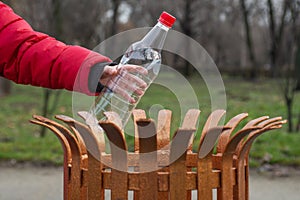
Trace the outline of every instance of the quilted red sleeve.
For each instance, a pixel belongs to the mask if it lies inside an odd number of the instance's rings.
[[[6,5],[0,2],[0,75],[21,84],[30,84],[32,85],[55,89],[65,89],[84,93],[91,94],[88,88],[88,80],[90,69],[94,64],[104,62],[111,62],[110,59],[97,53],[82,47],[67,45],[45,34],[33,30],[27,22],[17,15]]]

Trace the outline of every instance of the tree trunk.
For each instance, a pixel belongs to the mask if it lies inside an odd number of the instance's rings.
[[[186,0],[184,10],[183,18],[179,20],[180,25],[183,31],[183,33],[189,37],[192,37],[192,27],[191,23],[192,19],[192,5],[194,1],[195,0]],[[190,76],[191,72],[191,65],[187,60],[185,63],[184,75],[187,77]],[[185,44],[186,51],[189,51],[189,44]]]
[[[0,97],[3,96],[9,95],[11,91],[11,81],[2,77],[0,77]]]
[[[118,12],[120,4],[121,1],[119,0],[114,0],[112,1],[113,5],[113,14],[111,28],[111,33],[110,31],[111,36],[117,33],[117,29],[118,25],[117,21],[118,17]]]
[[[49,116],[48,115],[53,113],[57,105],[59,99],[60,93],[61,92],[56,92],[52,90],[46,89],[44,91],[44,98],[42,111],[42,115],[45,117]],[[52,0],[53,12],[53,19],[54,17],[53,26],[53,33],[56,38],[62,40],[62,36],[61,38],[62,32],[62,28],[61,9],[61,1],[59,0]],[[42,126],[41,129],[40,133],[40,137],[44,137],[46,133],[46,127]],[[51,108],[50,107],[50,100],[51,96],[55,96],[55,99]]]
[[[251,65],[251,71],[250,78],[254,80],[255,79],[257,78],[257,64],[254,51],[253,44],[252,36],[251,27],[249,23],[249,11],[246,7],[245,0],[240,0],[241,9],[242,9],[244,25],[246,37],[246,42],[248,51],[248,55]]]
[[[271,73],[272,77],[276,77],[278,75],[277,62],[281,43],[285,25],[285,19],[287,11],[288,5],[288,1],[284,1],[283,4],[283,9],[282,14],[280,20],[279,27],[276,27],[276,22],[275,18],[273,2],[272,0],[268,0],[267,2],[269,11],[269,18],[268,16],[269,22],[269,29],[271,42],[270,51],[270,59]]]
[[[61,1],[59,0],[52,0],[53,12],[53,33],[56,38],[62,41],[63,41],[62,34],[62,24],[61,7]]]
[[[42,116],[47,117],[52,114],[53,114],[58,104],[59,99],[61,92],[62,91],[57,91],[46,89],[44,91],[44,98],[42,112]],[[41,137],[44,137],[46,133],[46,127],[42,128],[40,134]],[[52,105],[50,105],[50,102],[52,96],[53,98]]]
[[[287,112],[288,127],[288,131],[290,134],[293,130],[293,124],[292,117],[293,113],[292,110],[293,104],[293,100],[290,98],[286,98]]]

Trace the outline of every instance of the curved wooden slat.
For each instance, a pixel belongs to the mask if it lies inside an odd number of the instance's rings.
[[[260,123],[264,121],[269,119],[269,116],[264,116],[257,118],[250,121],[242,128],[248,128],[249,127],[256,126]]]
[[[88,164],[87,179],[88,195],[88,199],[100,199],[104,198],[104,190],[102,186],[102,169],[103,167],[101,161],[101,153],[102,155],[101,146],[101,142],[104,142],[96,136],[97,133],[92,132],[92,129],[87,125],[81,123],[75,120],[73,121],[74,125],[80,134],[85,144],[88,151]],[[104,134],[103,132],[100,134]],[[99,124],[98,127],[100,127]]]
[[[214,145],[220,134],[224,131],[228,129],[228,128],[220,126],[216,126],[207,130],[206,132],[203,132],[203,136],[201,139],[200,143],[197,158],[198,156],[197,166],[198,186],[197,184],[198,194],[198,199],[200,199],[204,198],[208,200],[212,200],[212,189],[214,189],[214,187],[213,183],[218,182],[217,178],[213,172],[213,153],[212,153]]]
[[[133,109],[132,115],[134,123],[134,130],[135,128],[134,136],[135,134],[134,141],[134,150],[135,152],[139,152],[139,146],[138,127],[136,122],[139,120],[148,118],[146,116],[146,115],[145,111],[140,109],[135,109],[134,111]]]
[[[277,121],[271,120],[268,122],[272,121],[274,122],[269,123],[263,123],[265,124],[269,124],[251,133],[245,142],[241,143],[239,147],[240,147],[238,151],[236,152],[237,156],[236,166],[237,170],[237,183],[235,189],[235,194],[234,194],[236,199],[244,198],[245,200],[249,199],[249,180],[248,178],[249,174],[248,167],[248,162],[244,162],[249,159],[246,158],[248,158],[251,146],[256,138],[260,135],[267,131],[278,128],[280,128],[283,123],[285,123],[285,121]]]
[[[231,127],[231,128],[223,132],[220,137],[218,142],[217,149],[217,153],[223,153],[227,144],[228,144],[230,137],[232,133],[241,121],[247,117],[248,117],[248,113],[242,113],[238,115],[237,115],[229,120],[226,124],[227,127]]]
[[[137,154],[139,151],[139,137],[137,121],[143,119],[147,119],[145,111],[140,109],[136,109],[134,110],[132,115],[134,124],[134,150]],[[138,191],[134,191],[134,199],[139,199],[139,193]],[[137,171],[138,171],[138,167],[135,167],[134,170]]]
[[[168,110],[160,110],[158,114],[157,127],[157,150],[162,149],[168,146],[170,142],[170,133],[171,125],[172,111]]]
[[[71,148],[72,154],[72,168],[69,169],[70,178],[71,191],[77,190],[79,193],[80,189],[81,183],[80,176],[81,178],[81,173],[82,157],[86,154],[82,153],[82,147],[78,142],[77,139],[71,131],[64,126],[58,123],[57,122],[41,116],[34,115],[34,118],[38,120],[48,124],[55,127],[65,136],[69,143]],[[84,149],[83,149],[84,152],[86,150]]]
[[[264,117],[260,117],[256,119],[254,119],[247,123],[243,128],[244,129],[246,129],[252,126],[254,126],[258,128],[263,128],[267,126],[268,126],[268,124],[278,121],[281,121],[282,119],[282,117],[278,117],[272,118],[270,120],[269,116],[262,116]],[[236,153],[234,154],[240,154],[237,152],[239,152],[243,145],[244,141],[241,141],[238,145],[237,149],[236,147]],[[253,132],[247,137],[251,137],[251,134],[255,134],[255,132]]]
[[[200,115],[201,111],[198,109],[189,109],[184,118],[183,122],[181,126],[182,129],[196,129],[197,127],[198,119]]]
[[[112,166],[111,167],[111,182],[114,183],[112,188],[111,189],[111,195],[112,199],[127,199],[128,197],[128,174],[127,170],[128,166],[127,162],[127,148],[124,135],[119,127],[115,124],[111,122],[107,121],[101,121],[100,124],[101,126],[104,130],[109,140],[110,147],[111,151]]]
[[[219,137],[223,132],[228,130],[232,128],[229,127],[217,126],[216,127],[210,128],[207,132],[203,132],[204,137],[202,139],[201,137],[198,153],[198,157],[201,159],[205,157],[211,153]]]
[[[169,166],[170,172],[170,185],[169,183],[170,191],[170,199],[173,200],[181,199],[186,200],[189,195],[186,190],[186,176],[187,172],[186,163],[187,150],[189,145],[189,142],[195,130],[193,129],[186,130],[184,129],[179,129],[174,135],[170,149],[170,168]]]
[[[221,191],[222,195],[222,199],[230,200],[233,199],[233,191],[234,187],[233,186],[236,180],[233,180],[233,171],[234,167],[233,164],[234,154],[237,147],[240,142],[241,141],[248,135],[253,131],[257,130],[259,128],[255,127],[249,127],[249,128],[238,131],[230,140],[226,146],[224,152],[222,156],[222,167],[221,171],[222,177],[222,186],[221,190],[218,191],[219,196]]]
[[[80,199],[76,197],[80,195],[75,189],[74,191],[74,185],[71,184],[70,179],[70,173],[69,173],[72,166],[72,153],[71,148],[68,141],[64,135],[56,128],[44,122],[42,122],[38,120],[30,120],[31,123],[43,126],[48,128],[49,129],[56,135],[60,142],[63,148],[64,154],[64,166],[63,164],[64,172],[64,199],[69,200],[76,199]]]
[[[70,127],[73,132],[73,133],[77,139],[79,145],[82,152],[82,155],[87,155],[87,150],[83,139],[80,134],[77,130],[75,126],[74,128],[74,121],[76,121],[72,118],[68,116],[62,115],[55,115],[55,118],[65,123]]]
[[[62,115],[56,115],[55,118],[60,120],[67,124],[73,132],[76,137],[81,150],[82,156],[81,154],[80,173],[80,177],[79,179],[81,184],[80,187],[80,193],[81,199],[86,199],[88,195],[88,171],[88,154],[86,146],[84,140],[81,135],[74,123],[76,120],[68,116]]]
[[[201,111],[198,109],[190,109],[186,114],[183,121],[181,128],[184,129],[196,129],[197,127],[198,120]],[[188,151],[191,152],[192,152],[193,145],[193,141],[194,137],[195,136],[191,137],[188,147]]]
[[[206,133],[210,128],[214,128],[214,127],[218,126],[220,119],[225,115],[226,111],[221,109],[217,110],[216,110],[211,113],[207,119],[205,124],[202,130],[202,132],[201,136],[200,141],[204,139],[202,138],[206,136],[202,133]]]
[[[79,113],[78,111],[78,115],[85,120],[85,122],[89,127],[91,130],[91,131],[96,138],[95,138],[99,146],[101,152],[105,152],[105,141],[104,132],[100,125],[99,125],[98,121],[93,115],[88,112],[84,111],[80,111]]]
[[[168,154],[170,150],[170,137],[171,125],[172,111],[168,110],[160,110],[158,114],[157,125],[157,151],[162,151],[160,152]],[[169,192],[159,192],[158,195],[158,199],[163,200],[168,200],[169,198]],[[167,172],[170,170],[166,167],[165,167],[161,169],[160,172]],[[161,160],[157,161],[160,162],[160,161]]]
[[[138,127],[139,140],[140,148],[139,150],[140,156],[139,164],[140,182],[139,198],[145,200],[154,200],[158,198],[158,191],[157,172],[158,168],[157,157],[157,136],[155,124],[153,120],[141,119],[136,122]]]
[[[195,129],[196,131],[199,116],[200,114],[200,110],[198,109],[189,109],[184,118],[183,122],[181,126],[181,128],[186,129]],[[193,152],[193,143],[195,136],[195,130],[192,135],[192,137],[190,137],[190,140],[188,145],[187,152],[189,154]],[[187,191],[187,195],[186,199],[191,199],[192,197],[192,191]],[[190,168],[186,170],[190,172],[192,169]]]
[[[104,112],[104,114],[106,117],[107,121],[113,122],[116,125],[122,130],[123,130],[123,127],[122,120],[118,114],[115,112],[111,111],[109,112]],[[122,132],[123,134],[123,131]]]

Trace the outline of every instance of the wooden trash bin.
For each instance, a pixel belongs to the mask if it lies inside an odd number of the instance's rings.
[[[56,118],[64,122],[65,126],[55,121],[39,116],[34,116],[31,122],[49,128],[59,139],[64,150],[64,200],[96,200],[107,199],[105,190],[110,190],[111,199],[116,200],[126,199],[159,200],[169,199],[173,200],[192,199],[192,191],[196,191],[193,199],[211,200],[215,189],[218,200],[249,199],[249,165],[248,157],[252,143],[261,134],[269,130],[280,128],[286,121],[279,117],[271,118],[264,116],[250,121],[237,131],[238,126],[249,114],[243,113],[238,115],[229,120],[225,125],[220,126],[219,122],[225,113],[225,110],[216,110],[210,114],[203,128],[199,144],[194,144],[193,138],[197,128],[197,124],[200,111],[192,108],[186,114],[181,126],[170,139],[171,111],[162,109],[159,113],[157,122],[151,119],[147,119],[144,110],[134,110],[133,115],[135,129],[134,152],[128,152],[124,134],[120,127],[119,120],[111,113],[107,113],[108,120],[99,123],[105,132],[105,135],[94,119],[85,111],[78,114],[85,119],[85,124],[67,116],[57,115]],[[193,152],[192,146],[197,146],[198,150]],[[129,191],[133,191],[132,197],[128,198]],[[110,153],[106,153],[107,145],[109,145]]]

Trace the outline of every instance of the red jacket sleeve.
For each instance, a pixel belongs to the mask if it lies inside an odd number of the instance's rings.
[[[33,30],[27,22],[17,15],[6,5],[0,2],[0,75],[5,77],[17,83],[24,84],[29,84],[54,89],[64,89],[82,92],[83,93],[91,94],[88,88],[88,78],[91,67],[97,63],[106,62],[111,62],[110,59],[97,53],[78,46],[72,46],[64,44],[45,34]]]

